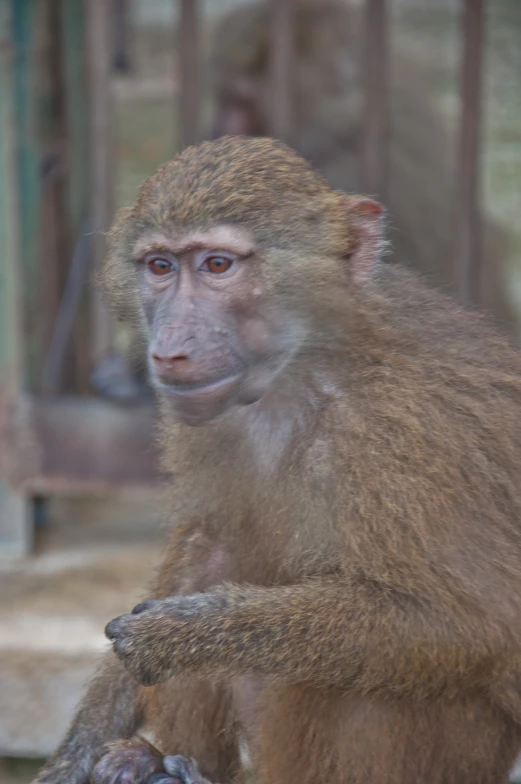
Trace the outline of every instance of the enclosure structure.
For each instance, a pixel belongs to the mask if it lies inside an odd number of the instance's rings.
[[[101,0],[0,0],[0,233],[4,255],[0,267],[0,556],[13,557],[30,553],[34,499],[57,493],[103,493],[115,488],[156,482],[153,405],[145,402],[123,407],[94,395],[90,382],[94,370],[114,358],[113,324],[91,282],[104,253],[103,233],[111,220],[112,202],[110,78],[114,55],[111,13],[124,11],[124,2]],[[459,273],[459,293],[463,302],[475,301],[479,274],[479,207],[477,199],[484,13],[483,0],[461,0],[462,36],[461,101],[459,171],[455,174],[454,213],[458,216],[454,263]],[[391,0],[365,0],[365,32],[362,69],[365,79],[363,190],[385,198],[388,138],[388,13]],[[271,0],[271,135],[290,141],[294,122],[292,86],[295,0]],[[197,140],[202,90],[200,46],[200,8],[196,0],[180,0],[179,90],[180,137],[183,146]]]

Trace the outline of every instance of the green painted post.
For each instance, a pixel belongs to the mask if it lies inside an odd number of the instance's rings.
[[[11,0],[0,0],[0,245],[2,252],[0,263],[0,439],[2,443],[0,451],[0,557],[17,557],[27,553],[30,541],[29,528],[29,504],[27,499],[9,484],[12,466],[16,464],[15,444],[6,437],[16,413],[22,391],[23,368],[21,322],[21,302],[18,284],[19,262],[18,235],[18,209],[15,164],[15,149],[16,127],[13,82],[13,60],[12,9]]]

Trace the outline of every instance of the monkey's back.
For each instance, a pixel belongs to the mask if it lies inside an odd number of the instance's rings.
[[[348,401],[338,407],[337,417],[346,427],[345,440],[337,445],[346,472],[345,491],[339,490],[350,540],[354,536],[360,563],[369,563],[376,573],[393,572],[393,579],[413,580],[416,572],[426,588],[430,580],[439,591],[440,581],[470,580],[476,591],[489,602],[512,603],[518,612],[519,596],[512,597],[513,580],[521,590],[521,354],[479,314],[468,312],[443,295],[426,287],[415,274],[394,265],[382,265],[367,290],[356,296],[346,329],[350,332],[345,388]]]

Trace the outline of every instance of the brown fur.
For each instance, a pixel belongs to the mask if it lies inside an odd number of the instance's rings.
[[[247,735],[257,781],[283,784],[395,782],[399,784],[496,784],[506,782],[521,742],[521,357],[480,315],[469,314],[398,266],[379,265],[362,289],[348,286],[365,227],[351,200],[331,190],[293,153],[272,140],[235,138],[191,148],[163,168],[144,187],[136,207],[122,214],[112,234],[106,284],[118,308],[142,321],[136,272],[130,256],[132,243],[147,229],[195,231],[227,220],[246,226],[264,249],[259,269],[272,307],[282,308],[288,320],[305,311],[309,323],[304,342],[263,398],[252,406],[236,407],[200,429],[177,424],[163,400],[161,433],[165,466],[173,475],[173,533],[153,595],[167,598],[108,625],[117,653],[141,682],[158,684],[141,688],[112,661],[89,692],[69,736],[37,781],[49,784],[81,784],[105,741],[128,736],[142,724],[139,705],[162,753],[194,755],[204,775],[218,782],[239,777],[239,739]]]
[[[455,291],[457,286],[452,240],[457,141],[429,94],[428,80],[418,59],[402,51],[393,54],[390,72],[390,126],[388,192],[384,196],[389,212],[390,258],[420,271],[437,285]],[[295,121],[290,144],[322,172],[333,187],[356,192],[364,187],[360,181],[363,92],[360,71],[362,33],[360,8],[350,7],[347,0],[297,0],[295,14]],[[269,2],[262,1],[227,12],[214,29],[209,65],[209,74],[215,89],[215,133],[243,133],[258,135],[269,133]],[[507,267],[508,239],[503,229],[488,216],[484,221],[480,305],[494,314],[496,320],[512,331],[515,327],[515,316],[508,295]]]

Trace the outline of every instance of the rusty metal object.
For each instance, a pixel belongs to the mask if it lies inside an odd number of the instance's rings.
[[[110,32],[110,17],[111,5],[105,0],[90,0],[86,5],[87,15],[87,43],[90,101],[91,220],[93,236],[93,266],[95,270],[99,268],[105,253],[105,240],[104,233],[108,229],[112,215],[112,174],[113,170],[111,128],[111,76],[112,44]],[[98,291],[93,287],[91,316],[93,367],[102,361],[111,350],[113,342],[112,317],[102,302]]]
[[[85,220],[73,255],[63,293],[57,312],[49,348],[44,364],[42,385],[44,393],[55,393],[59,391],[66,354],[73,331],[82,292],[87,280],[91,257],[91,236],[89,232],[89,224]]]

